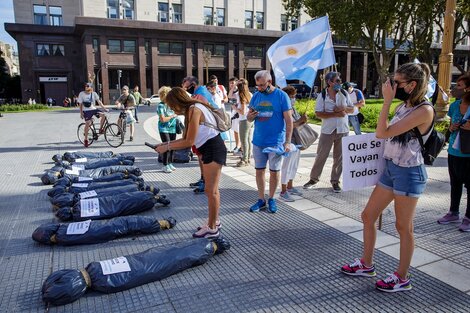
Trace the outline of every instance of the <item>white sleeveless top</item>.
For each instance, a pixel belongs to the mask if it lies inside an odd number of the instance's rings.
[[[391,138],[386,139],[384,147],[384,158],[392,161],[396,165],[403,167],[412,167],[422,165],[424,161],[421,151],[422,149],[418,139],[412,129],[406,134],[411,137],[405,142],[401,143]],[[390,122],[390,125],[393,125],[419,107],[419,106],[407,108],[404,103],[398,107],[394,116]],[[426,134],[422,135],[423,143],[425,143],[431,134],[432,127]]]
[[[197,135],[195,139],[194,145],[198,148],[208,141],[208,140],[213,138],[217,136],[220,132],[213,128],[200,124],[199,126]],[[200,110],[201,110],[204,115],[206,123],[216,125],[216,121],[215,118],[211,112],[209,112],[209,109],[202,104],[196,102],[195,106]]]

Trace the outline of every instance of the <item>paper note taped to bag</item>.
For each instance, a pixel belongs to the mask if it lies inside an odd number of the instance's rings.
[[[97,194],[95,190],[92,190],[88,191],[79,193],[81,199],[85,199],[95,197],[97,196]]]
[[[102,269],[103,275],[107,275],[124,272],[128,272],[131,271],[129,264],[125,256],[115,258],[110,260],[100,261],[100,264]]]
[[[69,235],[78,235],[85,234],[89,229],[89,225],[90,227],[91,220],[86,220],[88,221],[70,223],[67,228],[66,234]]]
[[[86,163],[87,162],[87,158],[85,157],[86,158],[81,158],[75,159],[75,163]]]
[[[99,216],[100,214],[99,203],[99,199],[97,198],[94,198],[90,199],[84,199],[80,200],[80,207],[81,209],[80,216],[83,217]]]
[[[385,163],[385,159],[383,158],[384,146],[384,140],[376,138],[375,133],[368,133],[370,134],[355,135],[344,137],[342,139],[342,152],[343,174],[343,187],[344,191],[362,188],[375,185],[378,181],[384,169]]]

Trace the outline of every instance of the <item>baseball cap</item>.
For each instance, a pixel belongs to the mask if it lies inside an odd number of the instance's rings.
[[[87,82],[86,84],[85,82],[85,87],[88,87],[93,88],[93,83],[89,82]]]
[[[352,85],[350,82],[344,82],[343,84],[343,88],[347,89],[353,86]]]
[[[129,90],[129,87],[126,85],[125,85],[120,89],[123,90]]]

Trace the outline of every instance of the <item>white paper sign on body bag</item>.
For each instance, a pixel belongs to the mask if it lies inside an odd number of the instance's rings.
[[[368,134],[356,135],[344,137],[342,139],[342,152],[343,174],[343,188],[345,191],[362,188],[375,185],[378,181],[384,169],[385,163],[385,159],[383,158],[384,146],[384,140],[376,138],[375,133],[370,133]]]

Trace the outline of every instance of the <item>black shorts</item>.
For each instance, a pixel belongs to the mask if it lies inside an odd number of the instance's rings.
[[[212,162],[215,162],[222,165],[226,165],[227,149],[223,140],[220,135],[220,134],[210,139],[197,149],[200,154],[202,158],[203,164],[208,164]]]
[[[99,113],[100,111],[97,109],[93,109],[95,110],[91,110],[83,111],[85,121],[91,120],[94,115]]]

